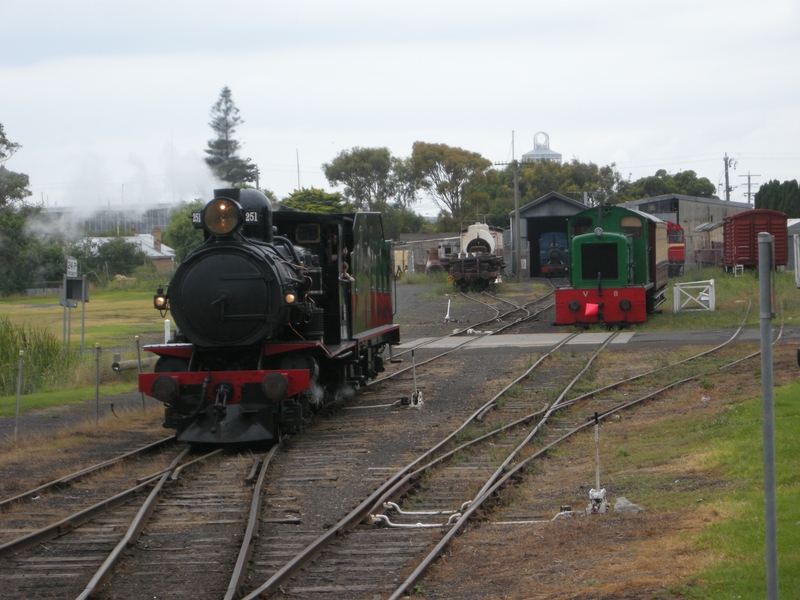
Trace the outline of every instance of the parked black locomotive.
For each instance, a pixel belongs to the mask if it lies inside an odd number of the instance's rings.
[[[166,293],[160,288],[154,299],[155,309],[170,311],[178,329],[169,343],[144,347],[159,356],[153,373],[139,376],[139,390],[165,403],[165,427],[174,428],[180,441],[219,444],[278,440],[279,433],[296,430],[313,409],[339,397],[383,371],[383,352],[387,345],[399,343],[399,328],[392,324],[391,247],[384,241],[380,213],[363,213],[329,215],[272,211],[269,200],[257,190],[219,189],[203,210],[192,212],[193,225],[204,229],[205,241],[185,259],[177,269]]]

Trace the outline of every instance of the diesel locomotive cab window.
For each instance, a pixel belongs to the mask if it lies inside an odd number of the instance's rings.
[[[320,235],[320,228],[319,224],[300,224],[296,226],[295,236],[296,242],[300,244],[307,243],[319,243],[321,238]]]
[[[631,235],[636,239],[642,239],[642,234],[643,228],[641,220],[634,216],[623,216],[620,220],[620,226],[623,231]]]
[[[618,275],[617,244],[584,244],[581,248],[581,259],[582,265],[581,276],[583,280],[596,280],[598,272],[601,274],[602,279],[618,279]]]
[[[594,229],[594,225],[592,219],[588,218],[580,218],[573,221],[573,226],[572,235],[575,236],[590,232]]]

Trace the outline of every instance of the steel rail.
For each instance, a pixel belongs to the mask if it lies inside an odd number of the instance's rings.
[[[501,311],[498,308],[471,296],[469,296],[463,292],[460,292],[460,296],[464,297],[464,298],[469,300],[480,304],[496,312],[495,319],[499,317]],[[519,309],[519,307],[515,305],[515,309]]]
[[[30,490],[9,498],[0,501],[0,511],[5,511],[9,509],[11,505],[47,491],[54,488],[62,488],[67,487],[73,483],[90,474],[103,469],[108,468],[119,462],[126,460],[132,457],[152,451],[175,441],[175,436],[173,435],[135,450],[126,453],[49,482]]]
[[[4,544],[0,545],[0,557],[14,553],[68,533],[98,516],[107,510],[113,509],[126,503],[153,482],[152,477],[131,488],[95,504],[52,524]]]
[[[399,586],[389,600],[397,600],[418,581],[469,519],[480,507],[484,501],[495,493],[522,469],[535,459],[545,454],[548,450],[580,431],[592,425],[592,419],[569,431],[559,438],[538,450],[533,454],[510,469],[490,487],[484,486],[451,529],[447,532],[436,546],[400,586]],[[640,404],[670,389],[697,379],[702,375],[698,374],[661,387],[657,390],[630,402],[597,413],[598,420]],[[739,334],[747,317],[747,312],[741,325],[728,340],[712,349],[666,366],[603,388],[602,390],[606,390],[677,365],[699,358],[724,347],[734,340]],[[601,390],[596,390],[573,399],[560,405],[562,409],[597,393]],[[722,370],[758,355],[757,352],[717,368]],[[783,330],[783,323],[778,335],[773,344],[781,338]],[[530,415],[520,420],[527,420],[534,415]]]
[[[237,597],[246,573],[246,567],[252,554],[261,512],[261,493],[269,465],[275,453],[287,438],[282,438],[278,443],[272,447],[261,462],[261,467],[258,478],[254,488],[248,522],[239,553],[224,600],[232,600]]]
[[[250,600],[273,591],[298,570],[307,565],[317,557],[327,545],[343,533],[352,528],[369,516],[376,508],[412,485],[414,480],[418,475],[452,454],[448,453],[416,470],[411,470],[438,451],[481,414],[491,402],[495,402],[498,396],[496,396],[472,413],[463,424],[453,431],[438,443],[398,471],[347,515],[288,562],[264,583],[246,596],[245,600]],[[552,349],[514,383],[528,375],[550,355],[578,334],[572,334]],[[504,391],[510,388],[511,384]]]
[[[548,356],[578,334],[572,334],[544,356],[522,376],[518,378],[501,392],[477,410],[460,426],[435,446],[413,461],[390,478],[350,513],[286,564],[266,582],[246,596],[246,600],[250,600],[275,590],[298,570],[313,561],[331,541],[346,531],[353,528],[378,507],[412,486],[414,482],[423,472],[468,446],[543,414],[549,416],[553,411],[563,409],[576,403],[578,399],[563,401],[569,389],[563,392],[554,405],[527,416],[454,449],[413,471],[411,469],[427,458],[431,456],[474,420],[486,412],[487,408],[491,408],[500,396],[526,376]],[[490,494],[508,480],[509,474],[517,472],[519,468],[515,467],[485,493]],[[610,410],[603,416],[634,404],[634,402]],[[607,339],[604,348],[617,335],[615,333]],[[672,384],[662,389],[669,388],[697,377]],[[590,363],[582,370],[581,375],[589,368]],[[570,385],[570,389],[578,379],[579,374]],[[525,459],[524,464],[528,463],[531,459]]]
[[[497,321],[526,307],[541,301],[553,294],[555,290],[551,290],[550,292],[531,301],[521,307],[519,307],[501,314],[499,310],[487,304],[462,293],[465,298],[479,303],[491,308],[497,312],[496,316],[474,324],[471,329]],[[432,339],[399,353],[393,356],[398,357],[408,353],[413,350],[450,337],[459,336],[465,333],[468,327],[454,332],[450,334]],[[554,305],[550,304],[540,311],[521,320],[516,320],[513,324],[532,318]]]
[[[572,399],[564,401],[565,394],[568,390],[561,394],[552,407],[548,407],[524,416],[497,429],[465,443],[451,450],[407,475],[399,484],[385,495],[386,500],[398,492],[402,483],[407,483],[414,479],[433,466],[473,445],[531,420],[543,414],[547,415],[555,409],[560,410],[571,406],[602,391],[615,388],[627,383],[657,372],[707,355],[710,351],[705,351],[688,358],[655,370],[623,380],[576,397]],[[510,384],[477,411],[461,426],[436,447],[437,449],[473,420],[481,420],[486,413],[497,406],[497,400],[514,385],[529,375],[542,361],[548,357],[549,353],[542,357],[525,373]],[[733,340],[741,330],[741,327],[728,341],[711,350],[717,350],[725,346]],[[559,346],[552,348],[552,353],[569,340],[564,340]],[[568,385],[572,387],[580,375]],[[591,365],[586,364],[581,374]],[[382,498],[378,505],[382,505],[385,500]],[[758,353],[745,357],[750,359]]]
[[[590,358],[580,372],[572,379],[559,396],[548,409],[524,440],[514,449],[492,475],[488,479],[476,497],[482,496],[497,478],[501,476],[520,452],[525,448],[547,422],[552,413],[562,409],[562,403],[571,389],[573,388],[578,381],[588,370],[597,358],[619,334],[618,332],[608,338],[595,352]]]
[[[481,495],[476,497],[461,516],[417,567],[389,598],[389,600],[399,600],[408,589],[415,585],[433,563],[475,512],[480,508],[484,501],[501,489],[508,481],[514,477],[524,468],[534,460],[544,455],[552,448],[576,433],[593,425],[593,420],[585,423],[564,434],[563,436],[541,448],[506,472],[506,473]],[[629,408],[655,396],[667,390],[697,378],[694,376],[671,384],[643,397],[620,406],[612,408],[602,414],[598,413],[598,419],[602,419],[616,412]]]
[[[138,485],[61,520],[24,536],[0,545],[0,557],[6,556],[68,533],[74,529],[96,517],[108,509],[112,509],[124,504],[150,484],[150,480]]]
[[[463,342],[452,348],[416,364],[417,367],[427,364],[458,350],[467,345],[485,337],[497,334],[524,321],[537,316],[554,305],[550,304],[533,314],[514,321],[493,332],[470,338]],[[372,381],[366,383],[362,388],[367,388],[394,378],[413,369],[415,366],[409,366]],[[431,340],[406,351],[404,353],[437,341],[458,335],[464,331],[452,334]],[[567,339],[572,339],[576,334],[570,334]]]
[[[140,508],[125,535],[109,555],[87,585],[83,592],[78,596],[78,600],[84,600],[93,596],[97,588],[106,580],[113,566],[119,558],[123,550],[135,543],[146,524],[156,505],[156,501],[160,495],[162,489],[168,478],[170,473],[188,453],[191,449],[187,448],[170,464],[170,471],[163,474]]]
[[[617,388],[625,384],[656,373],[671,367],[686,363],[719,350],[726,346],[735,340],[742,331],[752,305],[752,300],[748,306],[741,323],[737,329],[729,339],[715,347],[672,364],[661,367],[611,384],[601,388],[592,391],[572,399],[574,401],[581,400],[595,395],[602,392]],[[759,354],[757,353],[751,356]]]
[[[483,294],[495,300],[509,305],[519,309],[523,308],[521,306],[508,300],[506,300],[498,296],[496,296],[486,291],[482,291],[482,295]]]
[[[87,585],[83,592],[79,595],[77,600],[86,600],[94,595],[111,574],[111,570],[119,559],[125,549],[136,544],[149,519],[156,507],[163,488],[173,471],[178,468],[178,463],[191,450],[187,448],[182,454],[171,463],[169,470],[160,476],[159,480],[137,513],[125,535],[109,555]],[[223,451],[225,449],[217,449],[198,458],[186,464],[193,464],[212,457]]]

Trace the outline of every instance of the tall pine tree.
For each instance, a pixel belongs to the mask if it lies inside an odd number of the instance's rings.
[[[257,167],[248,160],[240,158],[238,154],[242,144],[234,137],[236,128],[244,122],[239,116],[239,111],[232,99],[230,90],[227,86],[222,89],[219,99],[213,106],[211,112],[212,119],[209,124],[218,136],[214,139],[209,141],[205,160],[216,177],[234,186],[240,186],[246,183],[257,181]]]

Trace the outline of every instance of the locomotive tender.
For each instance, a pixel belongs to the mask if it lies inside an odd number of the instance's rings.
[[[622,324],[642,322],[663,302],[669,271],[667,227],[664,221],[646,213],[617,206],[603,205],[579,213],[569,218],[568,227],[570,239],[570,286],[555,290],[556,324]]]
[[[387,346],[399,343],[399,327],[392,324],[393,308],[390,246],[384,241],[380,213],[324,214],[273,212],[266,196],[254,189],[215,189],[214,198],[191,216],[195,227],[204,229],[205,241],[186,258],[176,270],[166,293],[159,287],[153,305],[164,314],[169,309],[178,329],[169,343],[144,347],[159,357],[153,373],[139,375],[139,390],[165,403],[165,427],[175,429],[180,442],[223,444],[278,441],[280,433],[296,431],[311,411],[346,394],[384,370],[382,354]]]

